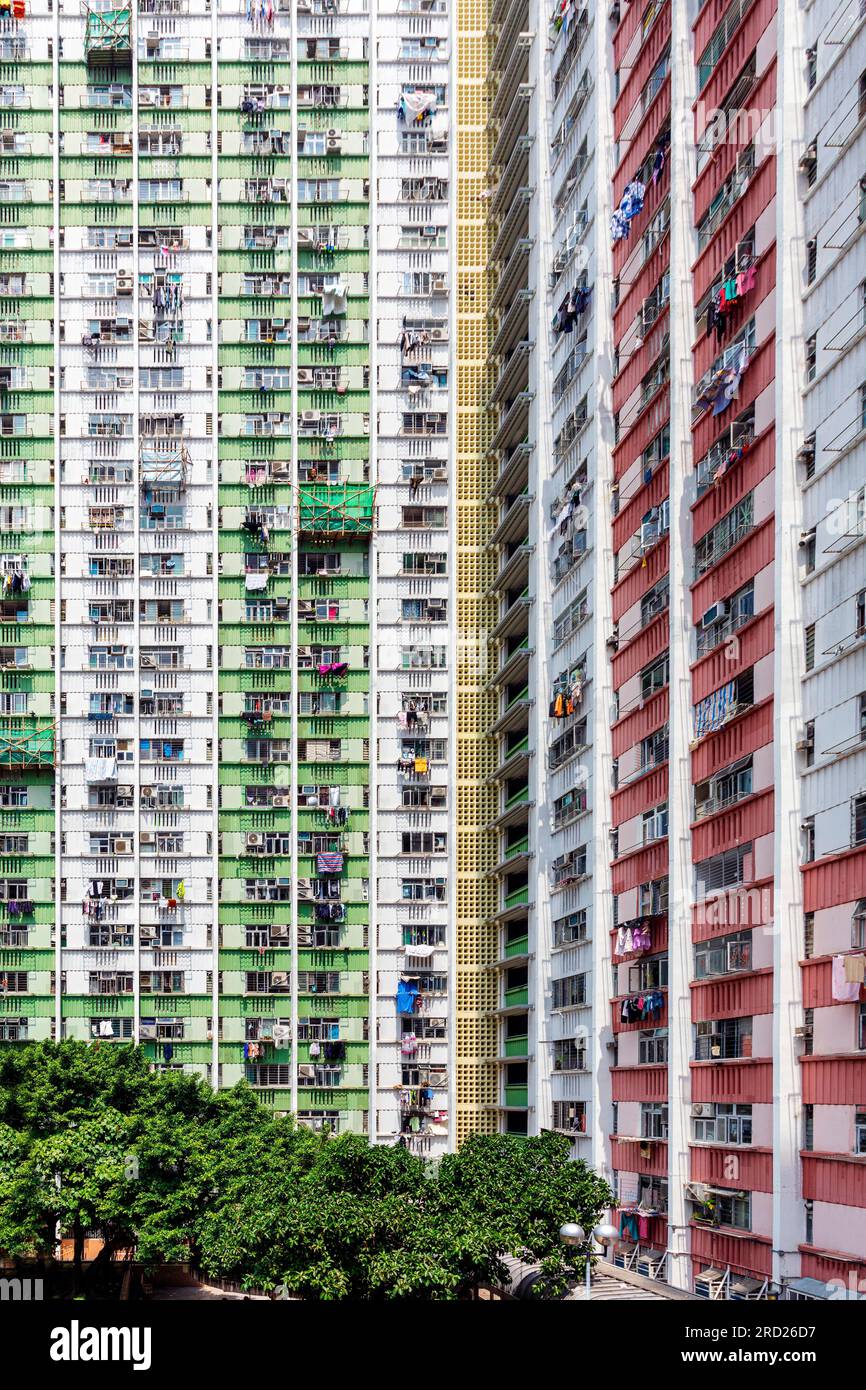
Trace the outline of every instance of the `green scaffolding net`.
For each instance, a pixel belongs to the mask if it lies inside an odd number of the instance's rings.
[[[131,11],[129,7],[103,11],[95,10],[85,3],[83,7],[85,19],[85,55],[89,62],[110,63],[119,60],[129,60],[131,56]]]
[[[306,485],[299,489],[298,523],[300,532],[314,538],[326,539],[340,536],[369,535],[374,527],[375,487],[361,484],[342,484],[338,485]]]
[[[0,725],[0,767],[20,766],[25,767],[36,767],[53,765],[55,758],[55,727],[53,721],[38,722],[31,720],[5,721]]]

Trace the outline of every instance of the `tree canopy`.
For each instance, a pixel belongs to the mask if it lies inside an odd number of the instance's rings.
[[[569,1160],[569,1140],[550,1132],[533,1139],[475,1135],[432,1167],[403,1148],[372,1145],[360,1134],[322,1135],[266,1110],[246,1083],[217,1093],[199,1078],[178,1072],[152,1073],[140,1049],[68,1042],[36,1044],[0,1055],[0,1249],[8,1258],[52,1257],[58,1228],[72,1237],[80,1266],[85,1232],[97,1230],[105,1242],[104,1255],[132,1249],[140,1262],[190,1261],[207,1275],[307,1299],[460,1299],[477,1283],[504,1281],[507,1254],[543,1266],[546,1290],[555,1291],[582,1268],[582,1256],[560,1245],[558,1229],[568,1219],[591,1228],[612,1197],[606,1184],[582,1163]]]

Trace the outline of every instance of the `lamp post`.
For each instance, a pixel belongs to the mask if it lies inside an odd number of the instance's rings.
[[[559,1237],[562,1243],[573,1248],[585,1247],[585,1299],[591,1299],[591,1266],[590,1259],[595,1241],[605,1247],[617,1238],[618,1232],[612,1224],[604,1223],[594,1226],[588,1238],[582,1226],[574,1222],[567,1222],[559,1229]]]

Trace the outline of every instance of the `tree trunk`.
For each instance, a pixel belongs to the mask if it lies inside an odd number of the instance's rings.
[[[109,1265],[113,1256],[117,1250],[133,1246],[134,1242],[131,1236],[126,1231],[109,1237],[104,1234],[102,1248],[88,1267],[85,1277],[88,1283]]]
[[[81,1293],[81,1288],[84,1250],[84,1231],[80,1219],[76,1219],[73,1226],[74,1246],[73,1277],[73,1292],[75,1296]]]

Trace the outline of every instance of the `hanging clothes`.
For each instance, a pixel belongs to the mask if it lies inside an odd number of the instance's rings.
[[[837,1002],[858,1002],[860,995],[861,987],[860,983],[847,980],[844,955],[837,955],[833,957],[831,970],[832,992],[832,998]]]

